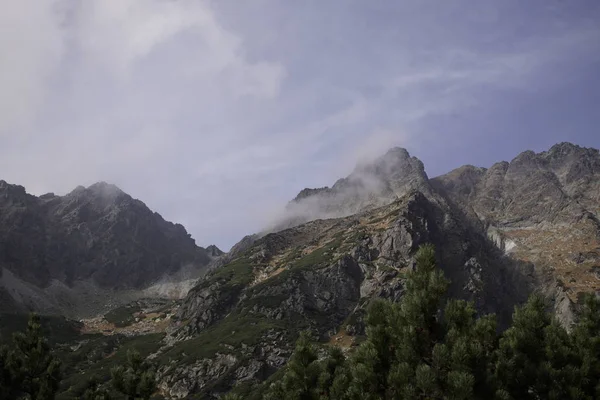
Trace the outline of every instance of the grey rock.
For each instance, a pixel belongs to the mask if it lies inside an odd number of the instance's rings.
[[[199,360],[192,364],[181,367],[176,367],[172,370],[166,367],[158,371],[159,388],[162,392],[167,394],[172,398],[178,399],[185,398],[191,393],[201,390],[210,382],[217,380],[230,372],[239,360],[231,354],[217,354],[215,358]]]
[[[231,387],[241,380],[261,380],[286,362],[293,348],[293,339],[300,329],[309,329],[318,337],[325,339],[342,329],[349,335],[364,334],[364,317],[369,300],[380,297],[399,302],[404,290],[404,273],[413,267],[414,255],[419,245],[430,242],[436,244],[441,267],[452,282],[451,295],[473,300],[481,312],[496,312],[503,327],[507,325],[514,305],[526,300],[535,278],[522,276],[520,269],[489,240],[484,232],[476,230],[461,218],[445,201],[434,194],[412,191],[401,199],[381,208],[365,211],[360,216],[314,221],[256,239],[238,256],[251,261],[256,276],[263,270],[279,273],[251,283],[233,290],[226,281],[216,283],[209,273],[188,295],[179,310],[179,319],[187,321],[186,325],[171,333],[171,344],[200,335],[231,315],[249,315],[284,326],[260,337],[247,358],[240,362],[236,369],[218,378],[222,385]],[[204,389],[206,377],[186,374],[185,385],[209,397],[219,395],[213,389]],[[382,230],[362,228],[380,219],[380,215],[388,216]],[[303,249],[313,249],[313,255],[290,257]],[[173,383],[173,373],[168,373],[164,379]],[[337,248],[329,248],[330,244],[337,242]],[[304,259],[312,262],[295,263]]]

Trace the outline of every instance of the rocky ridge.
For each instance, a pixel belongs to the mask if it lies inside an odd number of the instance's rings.
[[[140,291],[168,283],[173,286],[179,283],[194,280],[201,276],[214,258],[218,258],[222,253],[214,246],[208,250],[198,247],[182,225],[165,221],[160,215],[149,210],[144,203],[131,197],[116,187],[102,182],[86,188],[80,186],[65,196],[57,196],[51,193],[38,197],[28,194],[23,187],[0,181],[0,295],[7,297],[23,309],[77,316],[94,314],[123,301],[129,301],[137,297]]]
[[[554,310],[566,326],[573,320],[573,307],[579,292],[600,289],[597,273],[598,257],[599,161],[598,151],[562,143],[544,153],[525,152],[509,163],[499,163],[488,169],[466,166],[434,179],[428,179],[421,162],[402,149],[393,149],[373,163],[359,167],[347,178],[339,181],[331,188],[305,189],[289,204],[286,219],[269,233],[246,237],[223,258],[221,266],[204,278],[188,294],[179,309],[157,356],[164,366],[160,371],[162,392],[170,398],[183,398],[194,393],[211,398],[233,387],[261,381],[281,367],[291,352],[293,339],[300,329],[310,329],[323,341],[352,347],[363,333],[362,317],[370,300],[379,297],[397,300],[403,295],[403,275],[412,268],[412,256],[420,243],[436,244],[440,264],[451,281],[450,295],[473,300],[480,313],[497,313],[501,327],[507,324],[514,306],[525,300],[532,291],[541,291],[554,299]]]
[[[599,150],[581,147],[568,143],[560,143],[548,150],[537,154],[530,151],[522,153],[510,162],[497,163],[488,169],[465,166],[430,181],[433,186],[482,228],[495,243],[514,258],[534,263],[538,269],[546,269],[559,283],[571,300],[576,301],[578,293],[600,290],[600,283],[594,271],[600,263],[600,156]]]

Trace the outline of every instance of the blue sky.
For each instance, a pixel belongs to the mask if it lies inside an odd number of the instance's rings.
[[[311,0],[301,1],[101,0],[5,0],[0,20],[0,179],[24,185],[30,193],[67,193],[79,184],[88,185],[101,180],[114,183],[168,219],[184,224],[200,245],[215,243],[226,250],[244,235],[260,230],[301,188],[329,185],[352,170],[355,163],[379,155],[394,145],[405,147],[424,162],[429,176],[436,176],[464,164],[487,166],[499,160],[509,160],[525,149],[544,150],[560,140],[600,148],[600,2],[593,0],[413,1]]]

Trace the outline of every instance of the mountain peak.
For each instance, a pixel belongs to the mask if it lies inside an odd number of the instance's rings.
[[[391,155],[395,155],[398,156],[398,155],[406,157],[410,157],[410,155],[407,149],[406,148],[398,147],[392,147],[386,152],[385,156]]]
[[[105,199],[115,199],[124,195],[127,195],[122,190],[115,185],[111,184],[102,181],[94,184],[88,187],[87,191],[95,195]]]
[[[116,185],[108,183],[104,181],[100,181],[89,186],[87,189],[92,191],[101,192],[113,192],[124,193],[121,189],[116,186]]]
[[[0,190],[13,190],[19,192],[25,193],[26,191],[24,187],[20,185],[11,184],[3,180],[0,180]]]
[[[394,147],[373,161],[359,164],[348,177],[337,180],[332,187],[324,187],[312,189],[308,188],[303,189],[288,205],[286,212],[280,222],[276,223],[277,229],[281,229],[315,219],[332,218],[349,215],[368,209],[388,204],[411,191],[418,190],[427,193],[430,189],[423,164],[417,157],[411,157],[406,149],[399,147]]]
[[[533,151],[531,150],[527,150],[523,152],[522,152],[515,157],[511,162],[511,164],[516,164],[527,163],[533,161],[537,158],[537,154]]]
[[[562,142],[553,146],[547,151],[540,153],[540,156],[553,162],[561,162],[568,161],[577,163],[578,162],[582,162],[586,159],[590,160],[597,159],[600,154],[598,149],[582,147],[568,142]]]
[[[224,253],[224,252],[215,245],[208,245],[210,246],[206,247],[206,250],[209,256],[214,257],[218,257],[226,253]]]
[[[385,172],[389,173],[389,170],[396,168],[400,164],[405,162],[411,159],[410,153],[405,148],[397,147],[393,147],[387,151],[387,152],[373,160],[369,161],[364,161],[358,164],[355,168],[354,172],[366,171],[381,172]]]
[[[561,142],[552,146],[548,151],[550,153],[560,153],[571,152],[571,151],[583,149],[583,148],[575,144],[568,142]]]

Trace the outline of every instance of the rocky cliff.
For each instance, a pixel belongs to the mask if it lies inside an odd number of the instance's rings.
[[[161,388],[169,397],[182,398],[193,393],[215,396],[235,385],[261,381],[283,365],[290,353],[293,340],[300,329],[310,329],[325,341],[348,347],[359,341],[363,332],[362,317],[370,300],[379,296],[396,300],[402,296],[404,274],[413,267],[412,255],[421,243],[436,244],[440,264],[451,283],[450,295],[473,300],[481,313],[497,313],[501,326],[507,324],[514,307],[534,291],[541,291],[553,299],[556,313],[566,326],[573,320],[572,308],[579,292],[600,290],[599,267],[600,156],[598,151],[564,143],[542,153],[525,152],[510,162],[501,162],[487,169],[467,165],[440,177],[428,179],[422,163],[403,149],[393,149],[370,164],[357,167],[350,176],[335,183],[331,188],[305,189],[289,204],[284,219],[267,233],[245,237],[223,260],[223,264],[191,290],[179,309],[158,358],[168,366],[161,369]]]
[[[197,246],[183,226],[165,221],[160,215],[151,211],[141,201],[134,199],[113,185],[98,183],[87,188],[79,187],[65,196],[49,194],[38,197],[28,194],[23,187],[0,182],[0,293],[25,309],[64,313],[68,315],[88,314],[118,301],[121,294],[133,297],[141,290],[166,281],[173,282],[199,277],[213,258],[221,255],[220,250],[212,247],[209,251]]]
[[[479,222],[481,227],[496,244],[515,259],[531,262],[540,270],[545,270],[549,276],[555,278],[570,300],[576,301],[579,293],[600,290],[597,272],[600,261],[600,156],[599,150],[581,147],[568,143],[560,143],[548,150],[537,154],[529,150],[519,155],[510,162],[497,163],[488,169],[465,166],[432,180],[432,186],[459,208],[475,222]]]

